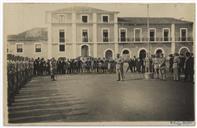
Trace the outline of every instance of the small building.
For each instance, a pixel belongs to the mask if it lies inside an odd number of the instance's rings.
[[[162,53],[167,56],[176,52],[178,53],[193,52],[193,23],[189,21],[185,21],[168,17],[163,18],[153,17],[118,17],[119,13],[120,12],[103,10],[89,7],[78,6],[47,12],[46,13],[46,28],[33,28],[17,35],[9,35],[7,39],[8,43],[8,52],[13,54],[31,57],[35,58],[40,57],[49,58],[53,57],[57,58],[61,57],[72,58],[83,56],[114,58],[117,53],[119,53],[123,56],[128,57],[144,57],[150,54]]]

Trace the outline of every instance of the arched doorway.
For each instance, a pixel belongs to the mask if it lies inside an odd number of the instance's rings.
[[[143,50],[140,50],[139,54],[139,58],[143,59],[146,58],[146,50],[142,49]]]
[[[157,49],[159,50],[156,50],[156,56],[162,57],[161,56],[161,54],[164,54],[162,50],[161,49]]]
[[[81,48],[81,55],[82,57],[86,57],[89,56],[89,47],[87,45],[83,45]]]
[[[105,58],[109,60],[110,59],[112,58],[113,54],[111,50],[107,50],[105,53]]]
[[[183,54],[185,56],[187,52],[190,52],[188,48],[186,47],[182,47],[181,49],[180,47],[179,54]]]
[[[129,60],[130,56],[130,54],[129,50],[125,49],[127,50],[123,50],[122,55],[122,56],[124,59],[125,60]]]

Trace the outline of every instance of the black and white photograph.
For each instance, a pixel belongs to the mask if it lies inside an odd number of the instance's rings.
[[[195,3],[22,3],[3,3],[4,69],[4,82],[3,86],[4,96],[3,101],[4,125],[12,126],[67,125],[75,125],[79,124],[92,125],[133,125],[148,124],[167,125],[189,125],[193,126],[195,123],[195,91],[194,87],[195,79]]]

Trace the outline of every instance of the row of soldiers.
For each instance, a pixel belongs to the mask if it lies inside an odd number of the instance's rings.
[[[18,94],[20,89],[29,81],[30,81],[33,76],[34,64],[33,66],[34,60],[31,58],[26,57],[11,55],[13,54],[8,54],[7,57],[7,71],[8,89],[8,105],[10,105],[14,102],[14,98],[16,94]]]

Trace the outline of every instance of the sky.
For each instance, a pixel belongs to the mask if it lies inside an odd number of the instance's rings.
[[[72,4],[68,4],[70,3],[64,4],[61,3],[57,4],[52,3],[50,4],[42,4],[30,3],[26,4],[16,3],[8,3],[4,4],[4,32],[6,35],[9,34],[15,34],[37,27],[46,27],[45,20],[45,12],[47,11],[51,11],[68,7],[75,6],[85,6],[94,7],[100,9],[112,11],[117,11],[119,12],[118,16],[121,17],[146,17],[147,15],[147,4],[137,4],[127,3],[111,4],[107,3],[101,4],[76,4],[78,3]],[[179,19],[191,21],[195,22],[195,4],[173,4],[175,3],[167,4],[163,4],[159,3],[161,4],[149,4],[149,13],[150,17],[173,17]]]

